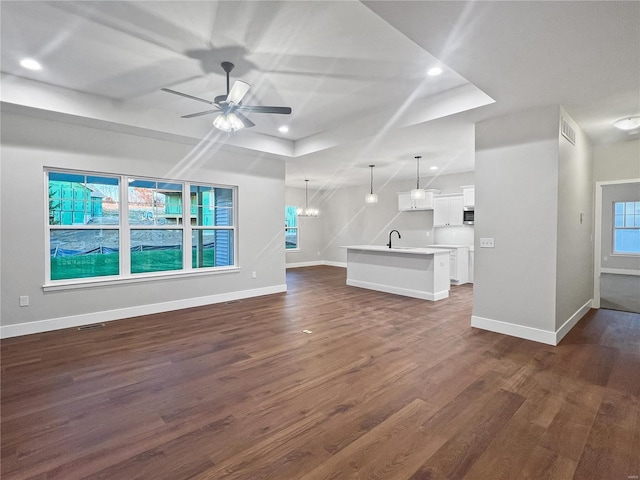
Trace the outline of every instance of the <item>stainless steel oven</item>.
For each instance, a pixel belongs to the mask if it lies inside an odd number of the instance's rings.
[[[474,210],[464,210],[463,213],[463,224],[468,225],[473,225],[474,223]]]

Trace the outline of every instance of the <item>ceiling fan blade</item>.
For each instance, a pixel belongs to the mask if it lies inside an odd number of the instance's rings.
[[[255,126],[255,123],[254,123],[244,115],[240,112],[237,109],[234,113],[242,122],[245,128],[249,128]]]
[[[226,99],[227,102],[235,104],[239,104],[250,88],[250,84],[239,80],[236,80],[233,85]]]
[[[184,97],[198,101],[213,105],[215,105],[215,103],[211,101],[207,100],[187,94],[170,89],[166,88],[163,88],[160,90],[170,93]]]
[[[181,116],[181,118],[191,118],[206,115],[214,113],[219,113],[220,111],[220,109],[214,109],[216,110],[211,110],[195,113]]]
[[[291,114],[292,110],[290,107],[268,106],[248,106],[242,105],[236,108],[244,112],[257,113],[287,114]]]

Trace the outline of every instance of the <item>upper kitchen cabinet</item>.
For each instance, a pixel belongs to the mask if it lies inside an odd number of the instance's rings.
[[[425,198],[415,200],[411,199],[410,192],[402,192],[398,193],[398,211],[409,211],[430,210],[434,210],[434,195],[440,192],[438,190],[425,190]]]
[[[466,209],[473,209],[475,206],[475,188],[474,184],[469,186],[461,186],[463,198],[463,207]]]
[[[434,227],[455,226],[463,226],[463,195],[456,194],[454,195],[439,195],[434,198]]]

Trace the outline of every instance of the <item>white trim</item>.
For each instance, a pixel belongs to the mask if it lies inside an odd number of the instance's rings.
[[[347,268],[347,264],[348,263],[344,262],[325,261],[324,260],[323,264],[329,266],[344,268]]]
[[[471,316],[471,326],[485,330],[543,343],[551,345],[556,345],[555,340],[555,332],[543,330],[525,326],[476,316]]]
[[[567,320],[556,332],[556,341],[555,345],[557,345],[562,339],[589,311],[592,307],[593,303],[592,299],[590,299]]]
[[[593,270],[594,274],[592,308],[600,308],[600,275],[602,271],[601,265],[602,247],[601,243],[602,229],[602,187],[605,185],[611,185],[633,183],[640,183],[640,178],[632,179],[595,182],[595,203],[594,207],[595,213],[595,220],[593,236],[594,236],[594,266]]]
[[[601,268],[601,273],[616,274],[623,275],[627,275],[640,276],[640,270],[634,269],[607,268],[605,268],[607,267]]]
[[[426,300],[435,301],[448,298],[449,294],[449,290],[431,293],[422,291],[403,288],[351,279],[347,279],[346,284],[352,286],[373,290],[416,298]]]
[[[241,267],[212,267],[204,269],[192,269],[188,271],[182,270],[156,272],[141,274],[135,274],[131,276],[123,277],[93,277],[89,279],[69,280],[68,281],[62,280],[55,283],[46,284],[42,287],[44,292],[98,287],[163,280],[174,280],[180,278],[208,275],[215,275],[227,273],[241,272]]]
[[[327,261],[319,260],[321,261],[313,261],[301,262],[287,263],[285,268],[296,268],[314,266],[331,266],[335,267],[346,268],[347,264],[343,262],[339,262]]]
[[[0,338],[6,338],[92,324],[163,312],[219,303],[248,298],[286,292],[287,288],[286,284],[272,286],[199,297],[111,310],[49,319],[12,325],[0,326]]]
[[[564,337],[589,311],[592,307],[593,301],[591,298],[571,316],[559,329],[554,332],[496,320],[475,316],[471,316],[471,326],[477,328],[503,334],[534,341],[554,346],[556,346]]]
[[[326,264],[322,261],[308,261],[306,262],[300,262],[288,263],[286,264],[286,268],[296,268],[314,266],[318,266]]]

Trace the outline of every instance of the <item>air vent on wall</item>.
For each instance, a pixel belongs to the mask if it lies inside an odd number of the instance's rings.
[[[561,117],[561,132],[564,137],[571,143],[575,146],[575,130],[565,121],[563,117]]]

